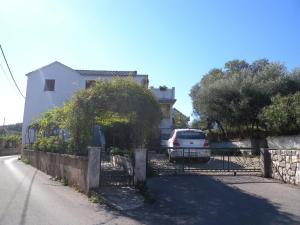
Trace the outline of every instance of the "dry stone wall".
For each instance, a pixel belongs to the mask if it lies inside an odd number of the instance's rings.
[[[300,150],[269,150],[271,161],[271,176],[275,179],[281,180],[287,183],[293,184],[300,185]]]

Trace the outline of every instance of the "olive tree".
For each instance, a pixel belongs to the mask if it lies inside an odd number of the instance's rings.
[[[293,93],[300,90],[299,73],[299,69],[289,73],[283,64],[270,62],[265,59],[257,60],[250,64],[242,60],[233,60],[226,63],[223,69],[213,69],[203,76],[201,80],[192,87],[190,94],[193,104],[194,112],[200,117],[201,121],[207,123],[207,128],[215,127],[219,128],[224,137],[229,133],[244,133],[249,136],[254,136],[256,131],[260,130],[262,126],[262,121],[260,121],[259,115],[263,107],[268,106],[271,102],[271,98],[277,94],[286,95]]]

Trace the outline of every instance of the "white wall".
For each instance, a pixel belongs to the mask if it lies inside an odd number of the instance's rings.
[[[173,109],[172,111],[173,102],[171,101],[175,101],[175,89],[173,86],[172,89],[161,90],[160,88],[151,88],[151,91],[156,97],[160,103],[161,104],[166,104],[170,105],[169,118],[163,118],[160,123],[159,127],[160,127],[162,133],[170,133],[173,127]]]
[[[28,143],[28,139],[25,136],[28,125],[33,122],[33,120],[38,118],[40,114],[52,108],[56,107],[60,107],[77,91],[85,87],[85,83],[81,77],[79,73],[58,62],[55,62],[39,70],[32,72],[28,74],[27,86],[24,113],[23,119],[22,136],[22,144]],[[54,91],[44,91],[45,79],[55,79],[55,87]]]
[[[86,76],[81,76],[84,81],[83,80],[84,84],[84,89],[85,87],[85,81],[90,80],[112,80],[113,77],[111,76],[101,76],[93,75],[90,75]],[[147,77],[141,76],[132,76],[134,82],[136,82],[136,83],[141,85],[143,84],[143,80],[146,79],[147,79]]]
[[[156,88],[151,88],[152,93],[159,99],[175,99],[175,89],[173,86],[172,89],[160,90],[162,89]]]

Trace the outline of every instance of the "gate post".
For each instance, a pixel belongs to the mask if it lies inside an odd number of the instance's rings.
[[[146,149],[135,149],[134,152],[134,183],[135,185],[141,182],[143,182],[142,183],[146,181],[146,168],[147,160],[146,162],[147,157],[147,153]]]
[[[269,149],[265,148],[260,148],[260,165],[262,176],[266,178],[270,178],[271,176],[271,158],[270,154]]]
[[[99,187],[100,171],[100,160],[101,154],[100,156],[101,150],[101,148],[99,147],[88,147],[88,159],[87,178],[86,176],[87,184],[87,189],[86,191],[88,195],[90,191],[90,190],[94,188],[98,188]]]

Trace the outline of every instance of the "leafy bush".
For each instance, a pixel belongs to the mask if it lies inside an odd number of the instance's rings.
[[[300,91],[292,95],[283,96],[278,95],[272,98],[272,103],[268,106],[263,109],[261,115],[260,113],[260,118],[266,126],[268,130],[271,134],[277,134],[282,135],[295,134],[299,133],[300,129]]]
[[[0,146],[3,146],[5,148],[13,147],[17,147],[21,142],[21,137],[18,135],[1,135],[0,138]]]
[[[106,143],[107,147],[116,146],[122,149],[128,149],[144,145],[152,130],[158,127],[161,117],[161,113],[159,103],[150,90],[143,87],[135,83],[129,78],[116,78],[110,81],[98,81],[94,87],[78,92],[66,106],[68,110],[66,122],[66,127],[70,132],[76,151],[85,153],[87,145],[91,144],[92,136],[91,132],[93,125],[97,124],[102,127],[106,138]]]
[[[132,151],[124,149],[121,149],[117,147],[110,147],[108,150],[108,151],[111,156],[118,155],[122,156],[131,157],[132,155]]]
[[[67,149],[67,143],[63,142],[59,137],[55,136],[52,136],[48,137],[43,137],[39,138],[33,143],[32,147],[34,150],[38,150],[48,152],[60,153],[64,153],[68,152]]]

